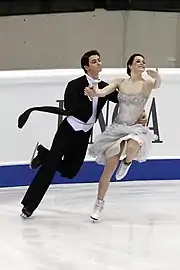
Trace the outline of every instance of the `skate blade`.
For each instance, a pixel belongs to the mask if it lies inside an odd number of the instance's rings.
[[[37,149],[39,145],[39,142],[37,142],[37,143],[34,150],[30,161],[29,168],[32,169],[32,162],[35,156]]]
[[[24,219],[28,219],[28,215],[27,217],[24,213],[21,213],[20,216]]]
[[[97,222],[99,220],[91,216],[90,217],[93,223]]]

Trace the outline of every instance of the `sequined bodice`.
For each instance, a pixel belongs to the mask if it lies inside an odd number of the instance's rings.
[[[136,123],[138,119],[143,112],[144,107],[147,101],[148,97],[145,96],[144,93],[134,94],[127,94],[120,92],[119,91],[118,96],[119,104],[118,113],[115,119],[115,123],[122,124],[132,125]]]

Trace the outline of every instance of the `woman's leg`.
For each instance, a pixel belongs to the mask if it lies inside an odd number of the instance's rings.
[[[119,161],[120,155],[120,154],[117,155],[112,157],[107,160],[106,166],[105,166],[102,174],[99,181],[98,190],[98,194],[97,198],[100,200],[104,200],[104,198],[109,186],[109,183],[114,172],[117,167]]]
[[[129,139],[127,142],[126,154],[125,163],[127,163],[127,164],[132,162],[134,158],[135,159],[136,158],[139,150],[140,150],[140,146],[138,142],[132,139]]]
[[[120,153],[112,157],[108,158],[102,174],[99,181],[97,198],[91,218],[94,220],[98,220],[100,212],[102,211],[104,204],[104,198],[108,189],[111,178],[114,172],[117,167],[119,160],[120,157],[123,151],[124,145],[124,141],[122,144],[121,142]]]

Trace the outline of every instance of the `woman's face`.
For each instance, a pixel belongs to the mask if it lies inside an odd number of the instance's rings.
[[[133,61],[132,65],[130,67],[131,71],[133,71],[133,73],[143,73],[145,71],[146,67],[145,59],[141,56],[136,56]]]

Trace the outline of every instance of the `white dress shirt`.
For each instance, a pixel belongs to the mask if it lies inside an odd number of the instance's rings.
[[[82,121],[77,118],[73,116],[68,116],[67,119],[68,123],[72,126],[75,131],[83,130],[85,132],[89,131],[93,126],[95,124],[96,118],[97,108],[98,100],[98,96],[97,98],[96,96],[92,98],[92,110],[93,112],[91,116],[87,122],[87,123],[82,122]],[[94,79],[88,75],[86,73],[86,77],[90,86],[97,87],[99,82],[100,82],[100,79]]]

